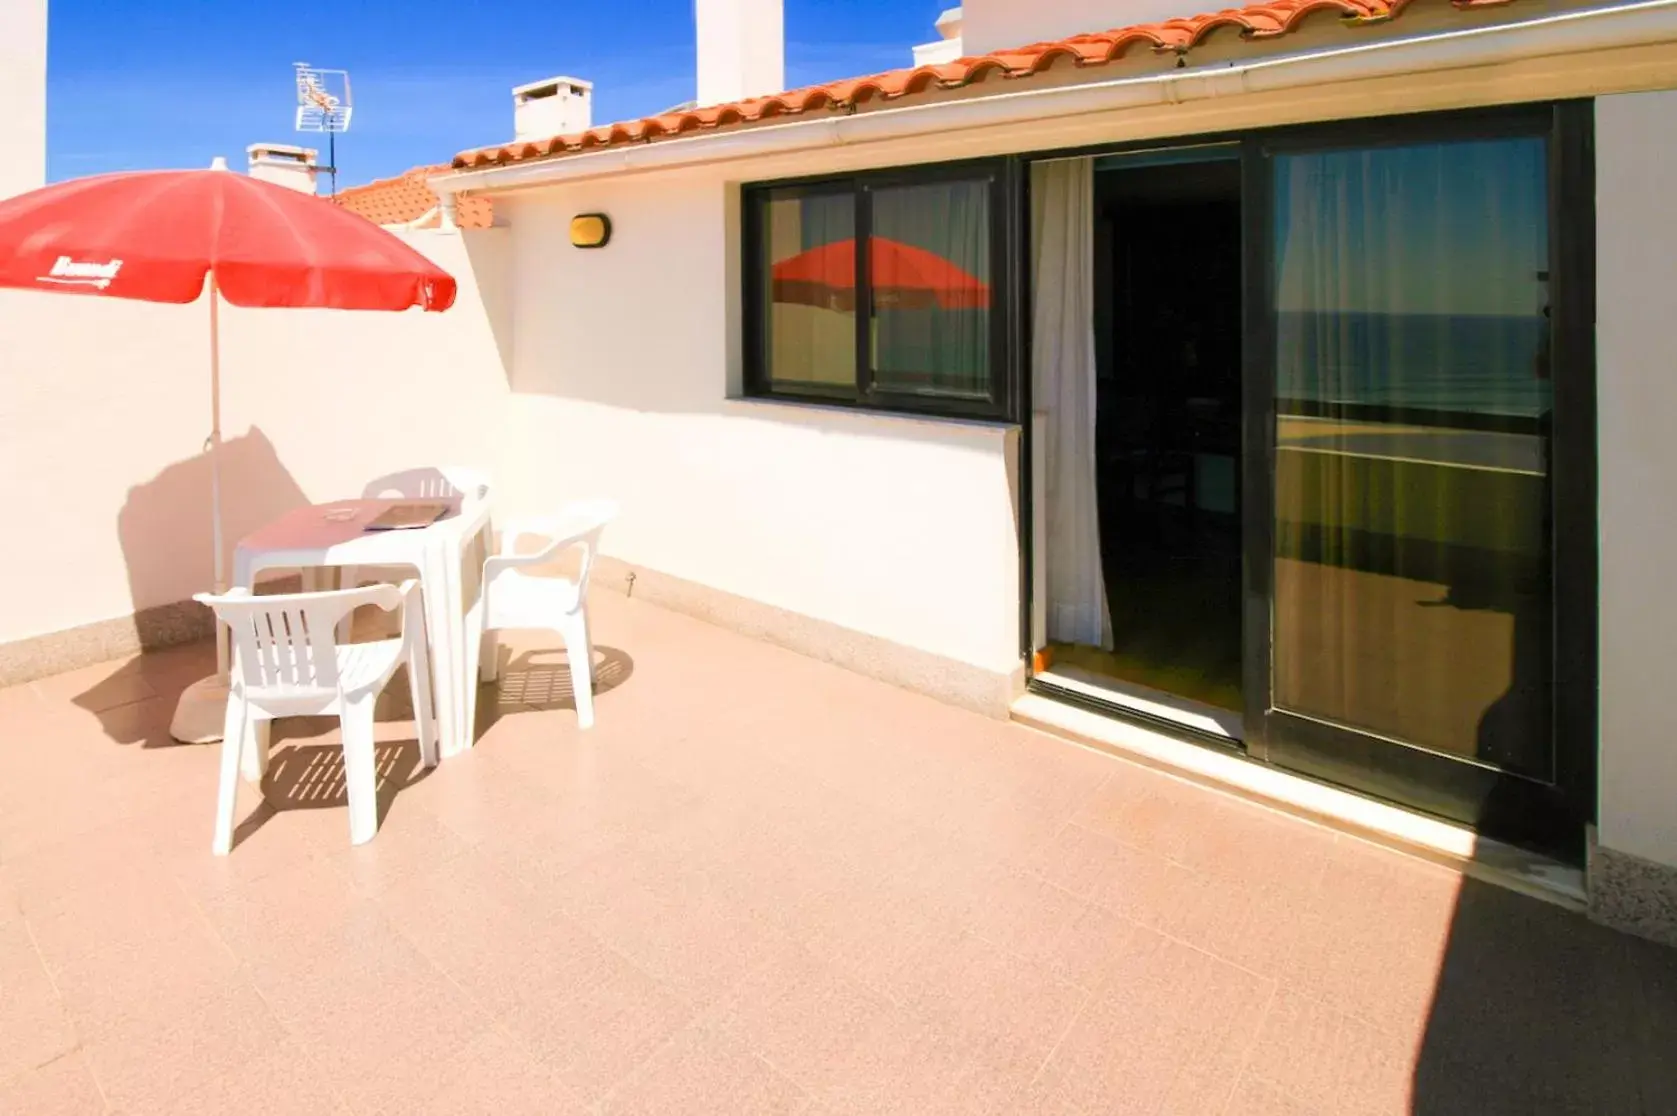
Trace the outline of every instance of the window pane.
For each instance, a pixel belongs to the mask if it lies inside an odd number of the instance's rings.
[[[991,394],[991,301],[990,184],[983,180],[884,188],[870,192],[871,365],[875,387],[890,391],[988,399]]]
[[[1548,204],[1546,142],[1536,137],[1277,157],[1275,164],[1276,385],[1274,703],[1281,708],[1544,779],[1551,774],[1550,687]]]
[[[762,242],[766,252],[763,298],[768,307],[764,353],[770,386],[798,390],[855,389],[857,378],[856,351],[854,198],[852,193],[796,196],[776,190],[763,207]]]

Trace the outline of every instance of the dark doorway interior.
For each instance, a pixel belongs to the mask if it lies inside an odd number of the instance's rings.
[[[1089,648],[1056,648],[1054,661],[1136,686],[1231,710],[1241,710],[1241,382],[1242,348],[1240,166],[1232,159],[1137,167],[1120,160],[1096,172],[1097,454],[1103,562],[1115,645],[1111,653]]]

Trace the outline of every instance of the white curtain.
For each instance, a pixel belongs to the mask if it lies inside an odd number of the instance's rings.
[[[1033,320],[1033,408],[1047,418],[1038,420],[1035,436],[1044,440],[1046,537],[1037,539],[1037,559],[1046,563],[1047,635],[1051,641],[1111,648],[1112,636],[1102,568],[1096,483],[1096,370],[1093,313],[1093,162],[1088,157],[1036,163],[1032,168]]]
[[[1546,416],[1553,406],[1548,368],[1548,147],[1542,137],[1506,138],[1280,155],[1275,158],[1276,334],[1275,589],[1272,629],[1274,702],[1282,708],[1533,775],[1549,771],[1550,593]]]
[[[991,273],[989,184],[978,180],[882,188],[871,191],[870,232],[873,243],[874,323],[873,375],[878,386],[901,390],[929,390],[954,395],[986,396],[990,389],[990,302],[987,288],[981,295],[969,290],[919,286],[925,282],[913,273],[900,273],[889,242],[928,251],[958,273],[987,281]]]

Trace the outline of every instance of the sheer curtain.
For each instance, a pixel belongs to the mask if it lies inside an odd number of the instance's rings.
[[[766,206],[764,228],[769,266],[763,269],[763,295],[769,306],[769,377],[774,384],[794,387],[851,387],[856,380],[856,332],[854,290],[810,290],[811,284],[781,284],[775,280],[775,268],[824,247],[853,241],[855,233],[855,202],[849,193],[776,196]]]
[[[1111,648],[1112,636],[1102,567],[1096,482],[1096,368],[1093,317],[1093,162],[1088,157],[1037,163],[1032,167],[1033,321],[1033,401],[1039,416],[1034,435],[1044,441],[1046,538],[1038,538],[1038,560],[1046,562],[1047,636],[1052,641]]]
[[[881,188],[871,192],[873,339],[872,366],[877,384],[888,389],[982,396],[989,393],[991,302],[990,188],[987,181],[956,181]]]
[[[1277,431],[1273,648],[1276,706],[1531,774],[1546,774],[1549,635],[1547,423],[1551,390],[1543,355],[1547,323],[1547,153],[1541,138],[1513,138],[1280,156],[1276,163]]]

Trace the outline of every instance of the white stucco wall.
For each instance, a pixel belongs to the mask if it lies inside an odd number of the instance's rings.
[[[5,493],[5,544],[0,559],[0,643],[56,632],[184,599],[211,583],[208,469],[201,448],[209,429],[207,307],[204,301],[181,307],[45,293],[0,291],[0,473]],[[462,281],[458,305],[445,314],[223,309],[222,356],[225,510],[229,541],[298,503],[356,495],[373,476],[400,468],[441,463],[490,464],[507,383],[498,354],[511,335],[492,313],[502,305],[506,230],[404,234]]]
[[[46,153],[47,0],[0,0],[0,123],[0,199],[39,187],[45,182]]]
[[[1032,147],[1032,136],[993,131],[582,182],[502,198],[497,209],[513,224],[517,330],[512,361],[513,390],[500,466],[508,509],[537,512],[563,499],[601,491],[624,499],[625,516],[608,537],[608,551],[634,563],[990,669],[1010,669],[1017,663],[1018,569],[1007,434],[994,428],[738,401],[737,219],[729,200],[736,182]],[[1677,105],[1664,94],[1602,100],[1601,171],[1602,597],[1602,843],[1677,865],[1677,758],[1663,701],[1665,663],[1677,661],[1677,597],[1666,610],[1665,570],[1677,567],[1677,528],[1648,510],[1647,498],[1677,472],[1677,453],[1663,417],[1677,412],[1677,379],[1660,362],[1670,347],[1662,326],[1677,310],[1677,227],[1664,219],[1663,186],[1677,169],[1677,145],[1651,141],[1677,129]],[[1465,74],[1380,83],[1368,93],[1392,111],[1469,104],[1493,87],[1503,96],[1576,95],[1594,81],[1631,81],[1628,56],[1610,71],[1533,67],[1533,78]],[[1165,129],[1149,112],[1057,123],[1070,143]],[[578,252],[565,245],[565,221],[593,209],[612,214],[616,238],[604,252]],[[1207,129],[1248,126],[1262,107],[1235,98],[1192,121]],[[1343,87],[1321,92],[1340,106],[1356,96]],[[1663,54],[1642,73],[1671,72]],[[1303,115],[1309,108],[1295,96],[1286,109]]]
[[[1598,330],[1600,518],[1600,844],[1670,865],[1677,865],[1677,707],[1672,700],[1672,669],[1677,666],[1677,518],[1672,509],[1677,483],[1677,369],[1670,323],[1677,319],[1677,221],[1671,216],[1671,183],[1677,180],[1677,91],[1612,96],[1597,100]]]
[[[989,670],[1009,672],[1018,665],[1018,558],[1006,428],[730,400],[739,379],[736,191],[713,169],[606,181],[497,201],[497,211],[514,226],[515,338],[502,506],[511,514],[550,511],[560,500],[598,493],[621,499],[625,514],[606,536],[606,551],[629,562]],[[610,213],[615,236],[603,251],[570,249],[565,229],[572,214],[597,210]]]

